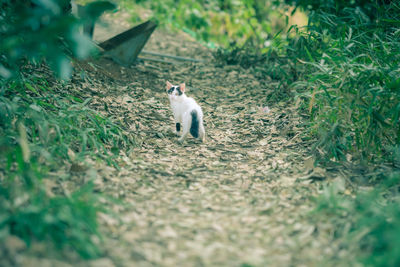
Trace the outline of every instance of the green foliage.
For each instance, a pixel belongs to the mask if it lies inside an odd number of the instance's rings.
[[[351,5],[334,13],[326,13],[319,9],[315,10],[310,18],[311,22],[305,33],[291,41],[289,53],[297,57],[308,66],[308,70],[304,78],[293,85],[308,100],[306,108],[310,113],[313,124],[312,130],[320,139],[314,148],[322,148],[324,159],[343,159],[349,153],[357,158],[367,161],[390,161],[394,163],[398,160],[393,152],[399,150],[400,132],[399,124],[400,106],[400,93],[399,89],[400,75],[398,66],[400,62],[399,47],[400,37],[398,27],[400,6],[396,4],[376,6],[377,14],[372,22],[369,13],[364,13],[362,9]]]
[[[49,174],[65,169],[65,165],[84,162],[87,157],[102,159],[112,163],[118,150],[134,144],[134,140],[130,137],[116,124],[87,107],[90,100],[69,94],[63,96],[62,90],[66,90],[55,83],[51,87],[44,78],[36,74],[2,83],[0,94],[0,159],[0,228],[5,228],[12,234],[19,236],[29,244],[33,240],[50,240],[59,248],[67,247],[76,250],[82,257],[94,257],[100,253],[94,240],[100,236],[97,230],[96,214],[101,209],[89,183],[72,193],[48,191],[46,180],[52,180],[52,183],[61,183],[71,178],[71,174],[65,173],[63,179],[49,178]]]
[[[299,97],[305,100],[302,107],[310,116],[311,122],[310,133],[318,138],[314,148],[321,161],[351,161],[358,164],[377,163],[381,165],[387,163],[399,166],[400,133],[399,114],[400,108],[399,36],[400,5],[393,1],[358,0],[352,1],[331,0],[327,1],[297,0],[296,5],[309,11],[309,26],[305,29],[292,28],[296,34],[288,41],[287,50],[288,57],[296,59],[303,64],[304,70],[300,75],[298,80],[291,85],[297,92]],[[365,177],[361,178],[369,183],[380,182],[366,192],[354,187],[354,195],[347,189],[343,180],[326,187],[315,201],[317,206],[310,218],[318,224],[331,226],[333,242],[341,243],[341,249],[348,251],[361,263],[366,266],[398,266],[400,262],[400,248],[399,177],[398,172],[378,170],[371,177],[379,176],[379,179]],[[353,259],[345,259],[351,261],[350,265],[354,265]]]
[[[241,48],[235,46],[227,48],[220,48],[215,51],[213,55],[217,62],[223,62],[229,65],[239,65],[245,68],[247,68],[264,63],[267,59],[267,55],[258,50],[253,47],[246,46]]]
[[[34,144],[46,147],[46,153],[41,154],[55,154],[66,158],[70,148],[82,158],[88,154],[95,156],[103,156],[108,159],[107,151],[116,147],[122,148],[134,141],[130,138],[126,137],[119,126],[115,124],[108,119],[101,116],[87,106],[91,99],[84,99],[74,96],[61,97],[54,93],[45,80],[38,78],[32,80],[24,79],[21,81],[11,81],[4,86],[3,96],[1,98],[2,102],[0,106],[3,116],[1,120],[2,132],[5,135],[12,135],[18,130],[19,124],[23,125]]]
[[[35,189],[27,189],[22,185],[12,185],[7,183],[19,183],[17,175],[11,181],[7,180],[2,183],[0,187],[0,204],[3,208],[0,214],[1,216],[0,228],[6,228],[9,233],[20,237],[29,245],[33,239],[43,241],[51,241],[57,249],[67,248],[72,249],[79,253],[83,258],[91,258],[99,255],[100,251],[95,240],[101,238],[97,228],[96,214],[99,210],[97,197],[92,192],[92,186],[89,184],[73,193],[69,196],[58,196],[50,197],[46,194],[44,189],[37,186],[36,184]],[[31,176],[30,179],[34,178],[36,176]]]
[[[386,177],[386,183],[371,190],[357,193],[354,198],[344,193],[345,189],[344,184],[340,181],[325,187],[323,192],[320,197],[316,199],[317,208],[309,217],[318,224],[330,224],[333,228],[335,238],[345,240],[344,245],[346,249],[356,253],[358,261],[366,266],[398,266],[400,263],[400,213],[398,208],[400,204],[399,194],[398,196],[399,173],[394,173]]]
[[[322,13],[327,15],[331,14],[333,15],[342,17],[344,20],[346,17],[351,21],[354,17],[347,12],[352,9],[354,11],[359,11],[365,16],[372,20],[378,15],[377,8],[386,4],[390,3],[390,1],[380,0],[354,0],[350,1],[342,0],[329,0],[325,1],[313,0],[286,0],[285,2],[310,11],[311,12]]]
[[[265,40],[272,36],[278,31],[285,26],[284,20],[278,20],[282,15],[279,11],[275,9],[280,1],[267,2],[258,0],[228,1],[199,1],[183,0],[151,1],[144,0],[138,1],[134,4],[130,1],[121,1],[121,4],[133,12],[135,20],[140,20],[140,16],[136,12],[142,8],[150,9],[153,18],[162,24],[173,29],[179,29],[204,42],[213,47],[219,46],[228,47],[234,45],[241,47],[250,41],[256,43],[262,47]]]
[[[94,2],[87,6],[87,17],[80,19],[77,18],[70,13],[71,5],[70,0],[31,1],[21,0],[16,1],[4,0],[0,0],[0,38],[2,40],[0,44],[0,77],[9,78],[23,66],[26,60],[37,62],[44,60],[55,70],[58,76],[64,79],[70,77],[72,70],[70,63],[69,56],[74,56],[78,58],[86,58],[94,48],[93,44],[89,38],[79,32],[79,26],[85,23],[89,20],[94,20],[106,10],[114,9],[114,5],[105,1]]]
[[[58,249],[70,248],[86,258],[98,256],[100,251],[97,245],[101,237],[98,231],[96,215],[101,210],[89,176],[85,183],[67,189],[63,186],[52,187],[48,184],[61,185],[74,177],[65,166],[83,166],[88,158],[102,160],[114,164],[120,149],[134,145],[134,140],[118,125],[89,108],[90,98],[84,100],[77,94],[63,86],[49,75],[36,70],[46,70],[39,64],[43,61],[52,67],[58,76],[65,79],[70,77],[72,70],[69,57],[85,58],[92,51],[93,45],[89,38],[81,34],[78,27],[85,23],[93,22],[106,10],[114,9],[114,5],[106,1],[95,1],[85,6],[85,17],[79,19],[70,14],[71,4],[69,0],[32,1],[16,1],[0,0],[0,8],[0,76],[6,79],[0,81],[0,239],[9,234],[16,235],[23,239],[28,245],[37,240],[48,242]]]

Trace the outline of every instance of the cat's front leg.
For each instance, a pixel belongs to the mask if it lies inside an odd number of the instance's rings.
[[[180,136],[181,127],[181,123],[177,122],[175,122],[175,129],[171,131],[173,131],[173,132],[176,136]]]
[[[182,127],[181,121],[177,113],[176,115],[174,111],[174,119],[175,127],[173,127],[173,132],[176,136],[180,136],[180,135],[181,125]]]

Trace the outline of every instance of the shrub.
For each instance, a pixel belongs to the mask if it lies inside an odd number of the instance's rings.
[[[167,0],[149,1],[145,0],[137,1],[133,5],[131,1],[123,0],[121,4],[130,10],[135,21],[141,19],[137,11],[141,8],[145,8],[151,11],[151,17],[170,29],[180,29],[213,48],[222,46],[226,48],[233,45],[241,47],[250,41],[256,44],[260,47],[264,47],[264,42],[272,37],[280,30],[285,27],[284,19],[280,19],[282,16],[281,12],[276,9],[280,1],[276,1],[271,3],[258,0],[234,1],[230,0],[226,1],[201,1],[181,0],[177,1],[171,0]]]
[[[71,74],[70,57],[82,58],[88,55],[92,47],[90,40],[79,33],[78,26],[88,20],[96,19],[103,11],[115,6],[105,1],[92,2],[86,7],[88,16],[80,20],[70,14],[70,0],[30,1],[18,1],[0,0],[0,8],[0,88],[0,225],[1,239],[5,233],[19,236],[29,245],[32,241],[41,240],[49,242],[58,248],[70,248],[86,258],[98,256],[100,251],[97,247],[99,236],[96,217],[100,207],[90,181],[66,191],[61,190],[59,185],[54,189],[47,184],[61,184],[72,179],[72,175],[65,170],[65,165],[83,161],[88,157],[113,163],[119,149],[134,143],[133,139],[118,125],[88,107],[89,99],[83,99],[74,95],[49,75],[45,75],[35,69],[40,67],[42,62],[49,64],[60,78],[68,78]],[[63,173],[63,177],[55,177],[54,172]]]
[[[84,161],[86,157],[97,158],[112,163],[115,156],[111,151],[118,153],[116,148],[122,148],[134,144],[134,140],[119,126],[90,109],[87,105],[90,99],[83,100],[76,96],[72,96],[68,99],[59,95],[53,87],[46,86],[47,82],[36,74],[34,79],[32,75],[20,80],[1,83],[0,104],[0,166],[0,203],[1,207],[0,216],[0,228],[6,228],[9,232],[22,238],[29,244],[33,240],[50,240],[59,248],[67,247],[72,248],[85,257],[93,257],[98,255],[99,251],[94,240],[94,236],[99,236],[97,229],[96,215],[100,208],[98,204],[90,182],[74,192],[50,191],[46,186],[46,180],[51,179],[53,184],[60,184],[72,178],[70,174],[64,172],[63,180],[57,179],[53,176],[49,177],[49,173],[65,170],[65,164],[74,164],[79,161]],[[71,159],[71,154],[77,157]]]
[[[301,61],[309,67],[304,78],[293,85],[307,101],[305,108],[310,112],[312,123],[312,133],[316,135],[319,140],[315,147],[319,151],[323,151],[322,158],[329,159],[344,159],[348,153],[365,162],[385,161],[394,163],[398,160],[395,151],[399,150],[400,132],[399,124],[400,106],[399,90],[400,78],[399,65],[400,61],[398,45],[400,38],[398,27],[400,6],[396,3],[386,4],[374,4],[376,1],[367,1],[376,8],[377,12],[372,15],[359,6],[350,5],[339,9],[332,13],[325,13],[326,8],[314,10],[310,16],[310,25],[302,35],[291,43],[293,47],[291,51],[298,50],[296,54]]]
[[[310,219],[318,224],[329,225],[333,231],[332,235],[336,240],[341,240],[341,248],[347,250],[349,254],[355,253],[355,259],[365,266],[398,266],[400,263],[400,255],[399,251],[400,241],[400,213],[398,207],[400,203],[398,197],[399,173],[386,174],[385,182],[375,188],[366,191],[358,190],[353,198],[348,194],[344,194],[345,188],[343,183],[339,181],[330,185],[326,185],[321,195],[315,199],[316,204],[316,208],[310,215]],[[354,265],[353,259],[340,259],[346,261],[352,261],[351,265]]]
[[[0,0],[0,39],[2,40],[0,44],[0,77],[6,78],[10,78],[13,73],[18,73],[20,69],[27,61],[40,62],[44,59],[54,69],[59,77],[66,79],[71,75],[72,71],[69,56],[74,56],[79,58],[83,58],[87,57],[94,47],[88,36],[81,34],[79,28],[82,24],[97,18],[106,10],[114,9],[114,5],[106,1],[98,1],[91,3],[86,7],[87,11],[87,17],[79,19],[71,14],[71,4],[70,0],[31,1],[21,0],[14,1],[8,0]]]

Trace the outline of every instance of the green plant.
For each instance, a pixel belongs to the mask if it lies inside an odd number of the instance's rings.
[[[300,89],[299,93],[307,100],[307,108],[311,116],[312,122],[311,133],[315,134],[319,139],[315,147],[322,159],[344,159],[347,154],[352,154],[354,158],[369,162],[393,161],[393,153],[399,145],[400,136],[399,119],[400,111],[399,92],[400,73],[398,67],[400,61],[398,46],[400,39],[398,27],[400,6],[396,3],[386,4],[377,4],[367,1],[378,10],[373,16],[357,6],[350,5],[333,13],[326,13],[324,8],[315,10],[310,16],[310,22],[308,29],[290,43],[290,53],[297,56],[307,67],[304,78],[293,84],[293,88]]]
[[[338,182],[325,186],[323,192],[319,197],[315,199],[316,208],[310,215],[310,219],[316,223],[328,224],[332,227],[333,235],[336,240],[341,240],[341,246],[356,254],[356,260],[366,266],[398,266],[400,263],[399,249],[400,243],[400,213],[398,208],[400,201],[398,193],[399,186],[399,173],[393,173],[389,174],[385,173],[385,182],[375,188],[365,191],[358,191],[353,198],[348,194],[343,194],[346,190],[343,182]]]
[[[34,240],[51,241],[56,247],[73,249],[86,258],[98,256],[100,252],[95,241],[101,237],[98,233],[96,215],[101,209],[90,181],[81,188],[77,185],[72,193],[47,188],[48,181],[54,184],[61,184],[72,178],[71,173],[63,171],[66,164],[82,164],[88,157],[114,163],[120,149],[134,145],[134,139],[118,125],[88,107],[89,99],[83,99],[70,93],[64,96],[65,88],[59,83],[49,85],[43,74],[34,73],[34,75],[26,75],[22,78],[1,83],[0,98],[0,160],[0,229],[5,229],[11,234],[19,236],[29,244]],[[63,173],[63,179],[50,176],[52,172]]]
[[[182,30],[190,35],[214,48],[220,46],[227,48],[233,44],[240,48],[250,41],[256,44],[261,48],[264,48],[264,43],[270,36],[274,36],[277,32],[286,26],[283,13],[275,7],[280,6],[281,1],[266,2],[257,0],[225,1],[197,1],[183,0],[175,1],[171,0],[163,1],[148,1],[146,0],[138,1],[134,4],[130,1],[120,1],[122,6],[131,11],[132,15],[135,20],[139,17],[137,12],[141,7],[151,11],[151,16],[161,24],[171,29],[177,29]]]
[[[0,204],[3,208],[1,213],[0,229],[6,228],[11,234],[21,237],[29,246],[33,240],[50,241],[58,249],[68,248],[78,252],[82,257],[87,258],[99,256],[100,251],[95,240],[101,238],[98,228],[96,218],[96,214],[100,209],[97,203],[97,197],[92,191],[92,186],[89,184],[68,196],[58,196],[50,197],[46,194],[44,189],[37,185],[31,189],[23,188],[23,185],[15,185],[5,184],[10,181],[3,181],[0,187]],[[18,178],[15,176],[13,182],[15,183]]]
[[[18,74],[19,70],[27,61],[40,62],[44,60],[50,65],[59,77],[66,79],[70,77],[72,70],[69,57],[85,58],[93,51],[94,47],[89,37],[80,33],[79,28],[82,24],[95,20],[105,11],[116,7],[107,1],[96,1],[89,4],[86,8],[86,17],[79,19],[71,14],[71,0],[30,1],[20,0],[16,1],[4,0],[0,0],[0,36],[1,41],[0,46],[0,77],[9,78],[14,74]]]
[[[101,252],[97,245],[102,236],[98,233],[97,213],[101,210],[89,176],[87,181],[82,184],[73,181],[73,167],[83,172],[88,158],[104,161],[117,166],[115,160],[121,149],[134,145],[134,139],[119,125],[89,107],[91,99],[83,99],[48,74],[44,65],[48,64],[60,78],[66,79],[70,77],[72,70],[70,63],[71,57],[83,58],[93,51],[90,39],[79,32],[79,26],[96,19],[106,10],[114,9],[114,5],[106,1],[94,1],[85,6],[85,18],[77,18],[70,13],[71,5],[70,0],[30,1],[21,0],[17,1],[1,0],[0,5],[0,70],[0,165],[0,225],[1,239],[7,233],[21,237],[28,245],[37,240],[46,242],[59,249],[67,248],[75,251],[84,258],[97,257]],[[69,181],[73,186],[66,190],[63,184]],[[65,167],[71,165],[70,171]],[[59,185],[53,187],[48,184]]]

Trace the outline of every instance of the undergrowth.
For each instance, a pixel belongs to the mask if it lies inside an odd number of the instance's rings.
[[[312,13],[310,17],[311,25],[292,44],[299,61],[308,66],[303,78],[292,85],[302,98],[306,100],[304,107],[310,114],[312,123],[310,132],[320,139],[314,148],[320,159],[329,160],[347,160],[351,157],[352,161],[364,164],[373,162],[378,163],[386,162],[398,166],[399,159],[398,155],[400,136],[399,120],[400,110],[400,71],[399,67],[400,59],[399,55],[400,31],[398,27],[400,6],[397,2],[385,5],[377,5],[376,17],[370,17],[359,8],[345,8],[338,14],[332,14],[321,11]]]
[[[359,0],[348,3],[342,1],[316,2],[301,0],[296,2],[300,7],[309,8],[309,24],[306,29],[297,31],[296,36],[288,41],[287,56],[294,58],[305,67],[291,87],[302,103],[301,109],[310,116],[309,135],[316,137],[317,141],[313,147],[318,162],[324,165],[335,162],[338,168],[349,167],[353,177],[361,177],[357,179],[349,178],[346,183],[327,185],[319,197],[315,199],[316,208],[310,217],[318,225],[328,225],[332,229],[332,242],[339,242],[342,249],[347,250],[352,257],[345,259],[329,259],[353,266],[355,260],[366,266],[398,266],[400,262],[399,252],[400,242],[399,184],[400,114],[400,58],[399,54],[400,34],[399,26],[400,18],[400,4],[393,1],[377,1]],[[358,185],[360,181],[369,186],[367,191]]]
[[[1,41],[0,50],[0,247],[7,246],[7,238],[11,235],[19,237],[29,246],[36,242],[44,242],[48,251],[71,250],[86,258],[97,257],[101,252],[98,246],[101,236],[98,231],[97,214],[102,209],[98,200],[99,195],[94,193],[91,176],[84,172],[88,159],[102,161],[113,164],[120,148],[135,144],[134,140],[118,125],[89,107],[90,99],[82,99],[62,83],[54,78],[54,74],[67,81],[72,73],[71,57],[83,59],[93,53],[94,47],[89,38],[79,31],[79,27],[86,23],[95,21],[104,11],[115,9],[114,5],[106,1],[94,1],[85,7],[87,16],[79,19],[71,14],[71,0],[55,1],[18,1],[0,0],[0,37]],[[4,258],[0,259],[0,265],[9,262],[13,266],[15,254],[10,253]],[[86,180],[79,183],[75,181],[73,171],[80,171]],[[43,65],[51,66],[53,73],[49,73]],[[67,183],[74,185],[68,187]]]
[[[67,167],[84,165],[87,158],[97,159],[112,164],[119,150],[134,144],[134,140],[118,125],[88,107],[89,99],[83,99],[71,92],[67,92],[62,83],[48,84],[48,76],[35,72],[34,75],[27,75],[1,83],[0,98],[0,170],[0,224],[1,238],[6,238],[6,233],[18,236],[29,245],[33,241],[49,241],[57,248],[65,248],[74,250],[86,258],[98,256],[100,252],[97,240],[101,239],[98,229],[96,215],[102,209],[98,202],[98,194],[94,193],[91,179],[81,187],[78,183],[73,192],[49,188],[47,180],[62,187],[64,181],[72,179],[73,175]]]
[[[327,224],[332,230],[332,238],[335,240],[342,240],[341,244],[341,248],[354,256],[356,260],[366,266],[399,266],[400,262],[400,213],[398,207],[400,205],[399,190],[400,175],[397,171],[396,173],[387,174],[385,182],[374,188],[360,189],[353,195],[346,189],[344,181],[339,180],[330,185],[325,186],[321,195],[315,199],[316,208],[310,215],[310,219],[315,222],[318,231],[318,227],[326,227]],[[354,265],[352,258],[339,259],[332,259],[335,264],[339,263],[349,265]]]
[[[151,1],[145,0],[135,1],[119,0],[120,5],[129,11],[131,15],[131,20],[137,23],[149,18],[156,21],[162,26],[172,30],[181,30],[209,46],[215,48],[220,46],[227,47],[233,42],[240,46],[242,46],[250,40],[255,41],[262,47],[264,47],[263,42],[276,34],[285,24],[284,19],[281,19],[283,10],[277,10],[281,1],[273,1],[269,2],[258,0],[234,1],[230,0],[226,1],[220,1],[214,0],[210,1],[172,0],[163,0]]]

